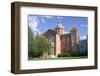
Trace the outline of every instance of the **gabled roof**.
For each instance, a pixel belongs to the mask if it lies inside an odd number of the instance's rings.
[[[50,30],[48,30],[43,34],[46,35],[52,34],[53,35],[58,33],[54,30],[48,29]]]

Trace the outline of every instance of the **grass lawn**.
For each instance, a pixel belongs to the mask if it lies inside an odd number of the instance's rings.
[[[71,59],[79,59],[88,58],[88,56],[82,56],[78,57],[63,57],[51,58],[35,58],[31,59],[33,58],[29,59],[30,61],[35,60],[58,60]]]

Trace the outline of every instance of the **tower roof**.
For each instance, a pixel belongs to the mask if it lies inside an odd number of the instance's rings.
[[[64,26],[61,22],[61,20],[59,16],[58,19],[58,23],[56,28],[63,28],[64,30]]]
[[[76,25],[72,25],[71,30],[72,31],[77,31],[77,29]]]
[[[64,30],[64,27],[60,22],[57,26],[57,28],[63,28]]]

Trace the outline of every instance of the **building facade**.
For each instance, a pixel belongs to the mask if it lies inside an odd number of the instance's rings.
[[[72,27],[69,33],[65,34],[64,31],[64,25],[61,23],[59,21],[55,29],[51,29],[47,30],[44,34],[48,39],[50,45],[50,49],[47,54],[49,55],[47,56],[56,57],[60,54],[68,52],[68,51],[77,52],[79,51],[78,47],[79,37],[77,28],[74,24]]]

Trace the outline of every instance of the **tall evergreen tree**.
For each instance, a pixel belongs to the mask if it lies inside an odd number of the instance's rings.
[[[32,54],[33,47],[32,49],[33,45],[33,34],[31,29],[28,25],[28,54],[30,58],[32,56],[31,52]]]

